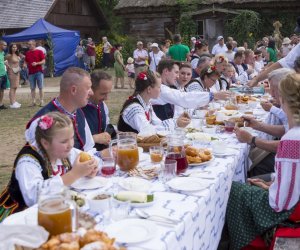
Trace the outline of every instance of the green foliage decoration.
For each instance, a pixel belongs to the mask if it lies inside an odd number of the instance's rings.
[[[255,43],[255,41],[259,39],[258,35],[261,28],[261,23],[260,14],[256,12],[249,10],[242,10],[239,14],[235,16],[231,19],[227,19],[225,23],[225,32],[226,36],[233,36],[241,47],[245,41],[248,43],[249,48],[253,48]]]
[[[177,0],[177,4],[179,5],[180,15],[179,23],[178,28],[180,35],[181,33],[182,39],[182,43],[189,45],[190,41],[190,37],[195,36],[195,35],[197,31],[197,25],[195,21],[191,15],[189,13],[197,9],[197,1],[193,0]]]

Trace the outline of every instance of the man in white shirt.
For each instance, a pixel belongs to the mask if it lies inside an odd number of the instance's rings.
[[[176,79],[178,76],[179,70],[179,66],[175,61],[170,59],[161,60],[158,66],[158,72],[160,73],[162,81],[161,90],[161,94],[159,98],[151,100],[154,110],[156,114],[161,120],[165,120],[174,117],[174,105],[177,105],[187,109],[194,109],[208,105],[208,103],[214,100],[226,100],[230,97],[230,93],[226,91],[216,92],[217,93],[207,92],[183,92],[179,90],[175,87]]]
[[[144,49],[143,48],[143,42],[139,41],[137,43],[137,48],[138,49],[134,50],[133,55],[135,63],[134,65],[135,67],[135,72],[136,76],[141,72],[146,71],[147,69],[146,61],[148,60],[148,52]]]
[[[219,54],[223,54],[228,50],[225,44],[224,45],[224,40],[223,36],[218,36],[217,40],[218,42],[219,43],[215,44],[212,50],[212,54],[215,55]]]

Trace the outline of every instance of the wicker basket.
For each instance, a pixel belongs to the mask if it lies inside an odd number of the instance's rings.
[[[144,150],[144,152],[149,152],[149,148],[152,146],[160,146],[161,141],[165,138],[165,137],[158,135],[151,135],[153,136],[145,137],[139,137],[137,138],[137,142],[138,146],[143,148]]]

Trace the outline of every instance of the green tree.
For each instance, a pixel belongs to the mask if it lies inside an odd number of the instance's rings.
[[[260,23],[261,23],[260,14],[256,12],[249,10],[242,10],[240,13],[231,19],[227,19],[225,23],[225,32],[226,36],[234,36],[234,37],[238,43],[242,45],[245,40],[248,44],[249,48],[253,48],[256,40],[258,39],[258,35],[261,28]]]

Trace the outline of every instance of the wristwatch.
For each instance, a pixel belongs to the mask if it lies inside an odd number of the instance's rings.
[[[256,147],[256,142],[255,144],[256,136],[253,136],[251,140],[250,146],[251,144],[252,147]]]

